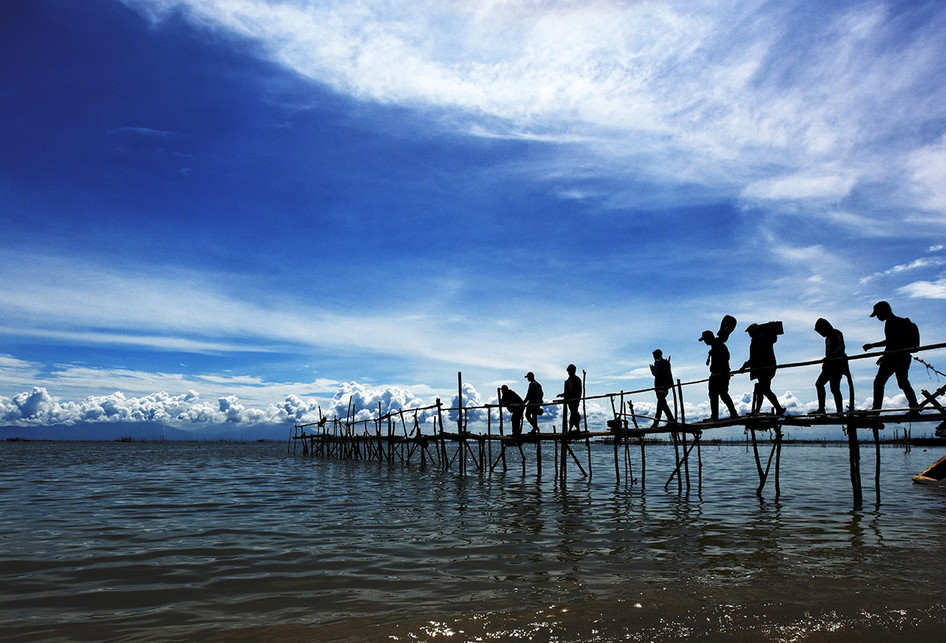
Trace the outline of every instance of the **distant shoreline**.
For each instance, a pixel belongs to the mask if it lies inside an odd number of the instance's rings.
[[[34,439],[18,437],[5,438],[7,443],[22,443],[26,442],[37,443],[128,443],[151,444],[171,443],[178,444],[232,444],[281,443],[285,440],[267,439],[250,439],[246,440],[230,439],[192,439],[188,440],[176,439],[78,439],[74,440],[64,439]],[[946,439],[933,437],[918,437],[914,438],[883,438],[878,441],[881,446],[935,446],[946,447]],[[782,439],[782,446],[847,446],[849,442],[845,439],[829,438],[819,439]],[[702,446],[744,446],[751,445],[749,438],[714,438],[701,440]],[[674,444],[671,440],[656,438],[648,438],[644,440],[645,446],[666,446]],[[861,444],[873,444],[873,439],[858,439]],[[631,439],[630,446],[639,446],[639,442]],[[767,438],[760,438],[760,442],[768,443],[773,441]],[[611,440],[607,439],[598,444],[612,444]]]

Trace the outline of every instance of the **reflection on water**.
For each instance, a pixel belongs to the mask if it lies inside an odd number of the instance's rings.
[[[872,505],[872,479],[865,475],[865,511],[853,511],[845,448],[791,447],[782,450],[781,501],[755,497],[757,480],[752,456],[739,446],[703,449],[703,487],[682,495],[661,486],[671,468],[671,449],[656,447],[648,450],[648,489],[615,484],[611,447],[596,447],[593,477],[584,480],[572,473],[564,486],[551,472],[523,477],[517,461],[503,474],[462,476],[414,466],[288,457],[280,444],[13,443],[0,445],[0,632],[3,640],[228,640],[238,636],[253,640],[501,640],[515,637],[542,640],[660,640],[690,637],[732,640],[823,640],[830,636],[910,640],[946,625],[942,577],[946,567],[946,493],[912,485],[909,477],[940,456],[936,451],[883,449],[883,504]],[[861,470],[873,472],[872,453],[864,453]]]

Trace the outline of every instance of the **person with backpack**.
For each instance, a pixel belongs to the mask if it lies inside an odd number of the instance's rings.
[[[899,317],[893,314],[890,304],[885,301],[879,301],[874,306],[871,315],[884,323],[884,341],[864,344],[862,348],[866,351],[882,346],[886,349],[877,362],[879,367],[873,383],[873,411],[879,411],[882,407],[885,385],[890,376],[895,374],[898,385],[905,395],[911,412],[918,412],[917,398],[908,378],[908,373],[912,360],[911,352],[919,346],[919,329],[909,318]]]

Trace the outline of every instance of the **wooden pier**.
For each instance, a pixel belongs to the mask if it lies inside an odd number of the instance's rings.
[[[640,427],[639,420],[654,420],[634,412],[632,395],[654,394],[654,388],[582,397],[583,429],[568,431],[568,408],[560,399],[542,406],[561,406],[561,426],[539,433],[509,434],[504,409],[498,404],[463,406],[462,375],[458,374],[458,406],[446,409],[439,398],[433,405],[382,413],[381,405],[370,417],[357,420],[351,403],[346,418],[322,416],[318,422],[293,425],[289,440],[290,452],[316,457],[370,460],[428,467],[465,474],[484,475],[508,471],[507,453],[514,450],[524,476],[529,452],[534,459],[536,475],[543,476],[543,445],[551,445],[553,475],[564,483],[574,468],[582,477],[592,477],[591,443],[605,442],[613,446],[613,469],[616,482],[646,487],[646,448],[668,445],[673,449],[674,467],[662,485],[667,489],[675,483],[678,493],[689,493],[694,483],[701,492],[703,473],[701,446],[704,434],[723,428],[742,427],[751,445],[759,483],[755,493],[761,497],[768,481],[773,482],[775,500],[780,496],[779,470],[785,428],[842,427],[847,437],[849,466],[854,508],[863,506],[858,431],[868,431],[875,448],[874,484],[876,503],[880,504],[880,435],[887,425],[939,422],[938,430],[946,430],[946,409],[937,399],[946,392],[946,384],[933,393],[923,390],[919,409],[853,410],[853,393],[846,412],[814,415],[791,415],[757,414],[716,421],[686,421],[683,400],[684,387],[708,381],[677,382],[672,391],[675,422],[655,427]],[[587,400],[609,400],[613,416],[601,430],[589,430],[585,407]],[[468,431],[470,413],[485,410],[486,432]],[[823,360],[778,365],[779,369],[821,365]],[[448,429],[443,416],[455,413],[457,427]],[[935,344],[910,351],[917,352],[945,348],[946,344]],[[635,477],[632,453],[639,450],[639,472]],[[878,353],[848,356],[852,359],[878,357]]]

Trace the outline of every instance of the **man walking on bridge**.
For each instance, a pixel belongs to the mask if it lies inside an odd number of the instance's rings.
[[[898,317],[893,314],[890,304],[884,300],[876,303],[870,316],[884,322],[885,339],[879,342],[863,344],[864,351],[883,346],[885,350],[877,362],[879,366],[873,385],[873,410],[878,411],[882,408],[885,384],[891,375],[896,375],[897,383],[907,399],[911,412],[918,412],[917,398],[908,378],[908,372],[912,361],[911,352],[919,346],[919,332],[917,326],[907,318]]]
[[[531,426],[530,434],[539,434],[538,416],[544,414],[543,403],[543,390],[540,384],[535,378],[534,373],[530,371],[525,376],[529,383],[528,390],[524,401],[526,405],[525,414],[525,418]]]
[[[713,334],[711,330],[705,330],[699,340],[703,342],[709,347],[707,363],[710,369],[710,376],[708,382],[708,391],[711,410],[710,421],[719,421],[719,401],[722,400],[730,412],[730,418],[736,418],[738,414],[729,392],[729,384],[731,376],[730,367],[730,353],[723,339]]]
[[[573,364],[569,364],[567,368],[568,378],[565,380],[563,393],[556,396],[558,398],[563,398],[565,402],[566,410],[568,414],[569,432],[576,433],[581,431],[581,416],[579,412],[579,408],[583,395],[583,380],[576,375],[577,367]]]

